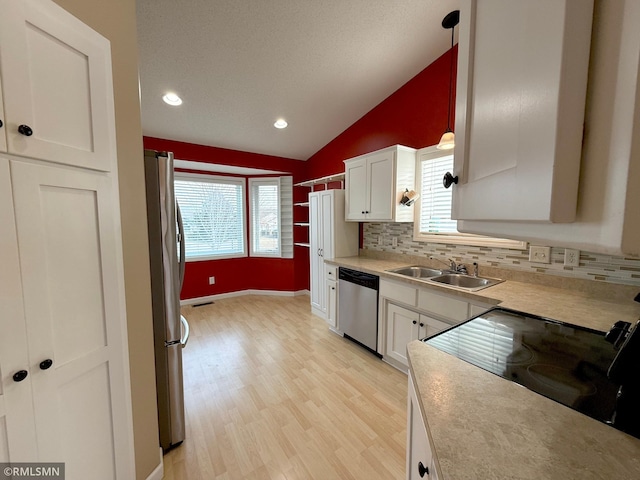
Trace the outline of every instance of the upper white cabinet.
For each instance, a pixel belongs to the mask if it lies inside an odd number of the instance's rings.
[[[638,162],[640,155],[640,28],[640,2],[612,0],[598,3],[597,12],[593,19],[585,119],[585,131],[578,194],[577,214],[574,223],[554,223],[524,220],[516,221],[458,220],[458,231],[507,238],[514,238],[556,246],[577,248],[591,252],[640,256],[640,170]],[[497,195],[507,204],[511,200],[503,195],[499,186],[495,189],[487,188],[484,194],[491,199]],[[580,11],[589,2],[578,2]],[[565,131],[563,125],[557,125],[561,135]],[[524,189],[529,182],[516,184]],[[533,2],[502,2],[520,4]],[[499,33],[503,25],[494,29]],[[477,7],[486,5],[484,0]],[[457,115],[466,114],[462,109]],[[454,195],[458,186],[453,185]]]
[[[345,217],[347,221],[372,221],[409,222],[413,221],[413,206],[409,207],[402,205],[400,201],[406,189],[413,190],[415,178],[415,149],[397,145],[344,161],[345,165],[345,180],[346,202]]]
[[[0,140],[0,148],[13,154],[105,171],[111,170],[111,161],[115,154],[115,131],[110,46],[109,42],[74,17],[61,19],[54,9],[41,8],[43,3],[35,0],[0,0],[0,68],[4,102],[2,136],[7,137]]]
[[[593,11],[593,0],[544,0],[533,2],[515,2],[508,0],[462,0],[460,10],[460,27],[456,97],[456,137],[454,174],[460,179],[453,187],[452,218],[460,220],[501,221],[571,222],[575,220],[579,178]]]

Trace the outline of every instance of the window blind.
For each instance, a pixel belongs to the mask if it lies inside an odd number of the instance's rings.
[[[185,231],[186,259],[238,256],[246,256],[245,241],[244,200],[244,179],[216,177],[207,178],[203,176],[196,179],[176,174],[174,185],[176,199],[180,205]]]
[[[292,196],[292,177],[249,179],[250,188],[251,256],[272,256],[288,258],[293,258],[293,219]]]
[[[457,222],[450,219],[451,213],[452,191],[444,188],[442,180],[445,173],[453,169],[453,155],[448,155],[424,160],[421,163],[421,177],[420,216],[419,220],[420,228],[420,233],[457,233]]]

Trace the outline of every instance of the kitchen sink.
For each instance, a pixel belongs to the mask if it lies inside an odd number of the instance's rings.
[[[387,270],[387,272],[394,273],[402,275],[409,277],[421,279],[442,276],[444,272],[441,270],[435,269],[419,266],[410,266]]]
[[[435,283],[442,285],[453,287],[469,291],[477,291],[495,285],[504,281],[500,279],[474,276],[461,273],[456,273],[450,270],[441,270],[420,266],[408,266],[387,270],[385,271],[422,281],[426,283]]]
[[[503,281],[499,279],[472,276],[463,274],[445,274],[437,277],[430,278],[430,281],[441,284],[465,289],[475,291],[494,285]]]

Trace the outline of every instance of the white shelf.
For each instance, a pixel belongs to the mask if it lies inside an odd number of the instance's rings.
[[[309,202],[307,201],[308,202],[304,202],[294,203],[294,206],[308,207],[309,206]]]
[[[310,244],[308,243],[301,243],[298,242],[294,243],[294,245],[303,247],[310,248]]]
[[[323,177],[302,182],[294,184],[294,186],[308,187],[310,188],[318,184],[326,184],[332,182],[340,181],[343,182],[345,177],[345,173],[339,173]]]
[[[294,223],[295,226],[304,226],[308,227],[309,225],[309,223],[299,222]]]

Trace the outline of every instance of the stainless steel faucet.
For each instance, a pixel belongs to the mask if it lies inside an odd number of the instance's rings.
[[[463,264],[456,264],[456,262],[452,259],[448,259],[449,264],[448,265],[450,271],[460,273],[467,274],[467,267]],[[428,257],[433,260],[435,260],[446,265],[448,263],[436,257],[432,256]]]

